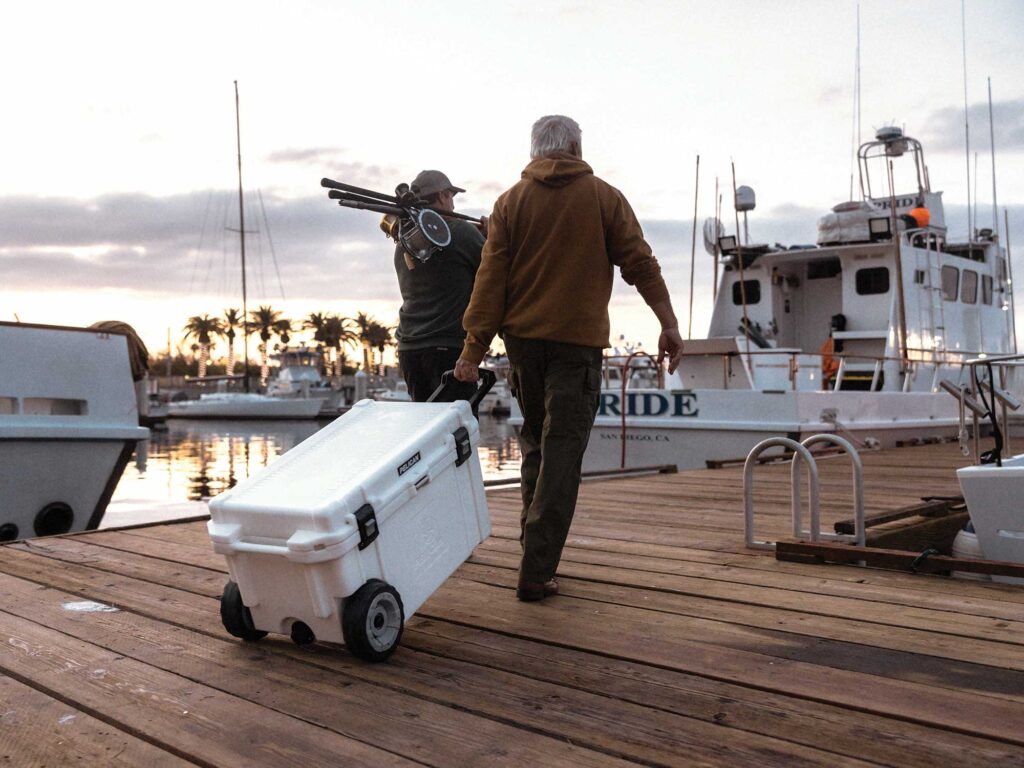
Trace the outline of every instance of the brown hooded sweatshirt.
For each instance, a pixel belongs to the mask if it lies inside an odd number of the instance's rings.
[[[610,326],[608,308],[614,277],[613,266],[618,266],[625,281],[635,286],[649,306],[670,299],[661,272],[630,205],[619,191],[595,176],[587,162],[565,152],[533,160],[524,170],[520,181],[498,198],[491,217],[472,296],[463,321],[467,337],[462,357],[472,363],[480,363],[496,333],[596,347],[608,347]]]

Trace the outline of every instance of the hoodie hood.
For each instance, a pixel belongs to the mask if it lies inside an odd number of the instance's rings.
[[[522,178],[535,181],[546,186],[555,187],[564,187],[583,175],[593,174],[592,168],[583,160],[568,153],[555,153],[531,161],[522,172]]]

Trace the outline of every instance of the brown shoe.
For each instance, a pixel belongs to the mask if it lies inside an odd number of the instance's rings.
[[[546,582],[522,582],[518,585],[516,596],[520,601],[533,602],[542,600],[546,597],[558,594],[558,584],[555,579],[551,579]]]

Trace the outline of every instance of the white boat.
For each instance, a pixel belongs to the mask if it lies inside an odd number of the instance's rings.
[[[0,322],[0,541],[98,528],[108,503],[138,441],[147,438],[149,431],[139,426],[136,392],[130,369],[127,338],[123,334],[98,330]]]
[[[584,471],[671,465],[683,468],[703,467],[708,461],[741,460],[758,441],[780,435],[799,440],[816,433],[833,432],[873,445],[890,446],[900,441],[956,435],[959,426],[955,404],[940,388],[942,381],[959,382],[966,358],[1010,352],[1012,311],[1006,253],[991,230],[981,230],[962,243],[948,240],[940,191],[932,193],[920,143],[889,127],[859,149],[862,201],[840,204],[819,221],[818,243],[814,246],[742,245],[735,236],[719,238],[721,273],[708,339],[686,341],[680,370],[657,383],[638,386],[631,369],[607,372],[598,414],[584,460]],[[872,187],[869,167],[882,168],[890,159],[909,168],[913,189],[898,195]],[[924,207],[931,217],[925,226],[907,221],[911,211]],[[517,408],[512,423],[522,423]],[[831,335],[834,350],[824,349]]]
[[[411,402],[412,398],[409,392],[406,382],[401,380],[395,382],[394,388],[381,389],[373,392],[372,397],[375,401],[394,402]]]
[[[319,415],[328,395],[312,396],[308,386],[303,387],[297,380],[293,389],[289,380],[286,392],[282,388],[266,394],[221,391],[201,394],[198,399],[170,402],[167,409],[167,418],[245,420],[291,419],[313,419]],[[240,129],[238,119],[238,98],[236,81],[236,137],[238,144],[239,230],[243,295],[243,318],[248,317],[245,272],[245,236],[243,195],[241,173]],[[250,328],[247,323],[244,336],[245,350],[243,357],[246,371],[243,377],[247,391],[249,387],[247,340]]]
[[[285,419],[296,420],[318,418],[326,397],[284,397],[265,394],[249,393],[218,392],[202,394],[197,400],[187,400],[168,403],[167,418],[208,419],[237,419],[252,420]]]
[[[334,387],[330,380],[321,375],[322,356],[317,350],[301,346],[285,348],[279,356],[280,366],[277,374],[268,386],[267,395],[284,398],[306,398],[313,397],[322,399],[320,417],[334,417],[345,411],[351,404],[342,389]]]

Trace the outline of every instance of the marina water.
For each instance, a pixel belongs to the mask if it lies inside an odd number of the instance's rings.
[[[206,513],[205,500],[222,492],[265,467],[272,461],[327,425],[328,421],[212,421],[168,419],[166,429],[152,430],[149,439],[140,443],[111,500],[102,527],[149,523]],[[518,478],[520,455],[514,430],[505,418],[495,418],[484,415],[481,419],[480,459],[485,479]]]

